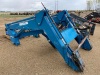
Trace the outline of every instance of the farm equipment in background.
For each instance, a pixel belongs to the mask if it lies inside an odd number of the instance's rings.
[[[94,34],[96,24],[92,22],[90,22],[87,20],[72,13],[70,13],[70,15],[72,19],[76,26],[77,28],[78,26],[78,29],[83,33],[81,34],[86,35],[87,33],[91,33],[89,34],[92,35]]]
[[[18,12],[20,13],[16,12],[14,13],[10,13],[10,15],[34,15],[34,13],[32,12]]]
[[[46,37],[48,41],[51,45],[52,46],[56,49],[58,50],[58,51],[61,55],[65,61],[72,69],[76,71],[83,72],[84,68],[84,64],[80,56],[79,51],[80,48],[84,49],[88,51],[89,51],[93,48],[92,47],[89,41],[88,36],[89,34],[85,36],[83,36],[83,34],[79,31],[81,30],[79,30],[74,27],[74,23],[72,22],[71,18],[69,18],[70,16],[67,11],[63,11],[59,13],[55,16],[53,16],[51,17],[48,12],[48,10],[44,7],[45,9],[46,10],[42,10],[36,14],[35,15],[35,16],[21,20],[11,23],[5,25],[6,27],[6,34],[11,37],[10,38],[11,42],[16,45],[20,45],[20,41],[19,40],[24,37],[33,35],[34,36],[38,38],[39,36],[39,34],[41,34]],[[77,40],[76,41],[78,44],[78,46],[76,50],[72,50],[70,46],[70,44],[73,40]],[[41,5],[45,6],[43,4]],[[62,13],[64,14],[61,14]]]
[[[85,15],[85,19],[86,19],[90,22],[99,23],[100,25],[100,12],[93,12],[91,13],[86,16]]]
[[[95,26],[97,24],[91,23],[93,22],[88,22],[88,21],[76,15],[71,13],[70,16],[66,10],[67,13],[63,12],[65,11],[61,11],[55,15],[52,16],[56,24],[60,26],[57,27],[63,28],[62,27],[67,25],[68,22],[64,23],[63,22],[63,17],[66,17],[67,20],[68,18],[73,25],[76,30],[78,29],[82,34],[84,36],[85,36],[89,34],[93,35],[94,34]]]

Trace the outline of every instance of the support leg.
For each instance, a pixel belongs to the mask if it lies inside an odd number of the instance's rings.
[[[74,54],[73,52],[69,46],[68,46],[66,50],[64,50],[64,52],[63,56],[65,61],[72,69],[76,71],[83,72],[84,68],[84,64],[83,61],[80,56],[79,52],[77,50]]]
[[[81,47],[82,48],[89,51],[90,49],[91,51],[92,47],[91,43],[90,43],[88,38],[87,38]],[[84,38],[82,35],[78,35],[75,39],[76,39],[76,40],[79,45]]]

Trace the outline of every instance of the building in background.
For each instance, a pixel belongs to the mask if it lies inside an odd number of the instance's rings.
[[[87,10],[98,10],[96,9],[100,8],[100,0],[87,0]]]
[[[96,10],[99,14],[100,12],[100,0],[96,0]]]
[[[97,8],[100,7],[100,0],[96,0],[96,6]]]

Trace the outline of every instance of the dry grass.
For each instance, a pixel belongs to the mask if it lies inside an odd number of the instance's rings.
[[[28,37],[21,40],[21,45],[17,47],[11,44],[10,40],[5,38],[4,24],[10,22],[20,19],[22,18],[0,18],[0,75],[100,75],[100,25],[97,25],[96,28],[94,36],[90,36],[91,42],[93,46],[93,49],[90,51],[89,52],[81,49],[80,50],[81,57],[83,58],[85,65],[85,69],[83,73],[78,73],[74,71],[69,67],[67,66],[62,58],[58,52],[53,48],[52,47],[42,35],[40,36],[42,37],[38,38]],[[73,41],[72,46],[74,49],[78,46],[74,44],[75,43]]]

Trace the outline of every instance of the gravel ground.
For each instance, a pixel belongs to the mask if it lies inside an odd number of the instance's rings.
[[[4,28],[4,23],[6,23],[14,20],[12,19],[7,19],[7,20],[0,18],[0,51],[0,75],[100,75],[100,42],[100,24],[97,24],[94,36],[90,36],[90,40],[93,46],[93,49],[90,51],[86,51],[82,49],[79,51],[83,60],[84,60],[85,66],[84,70],[85,69],[83,73],[79,73],[74,71],[69,67],[65,63],[63,59],[60,55],[47,41],[41,34],[41,38],[27,37],[21,40],[21,45],[17,47],[11,44],[10,40],[4,38],[5,33]],[[74,41],[71,44],[74,50],[77,46]]]

